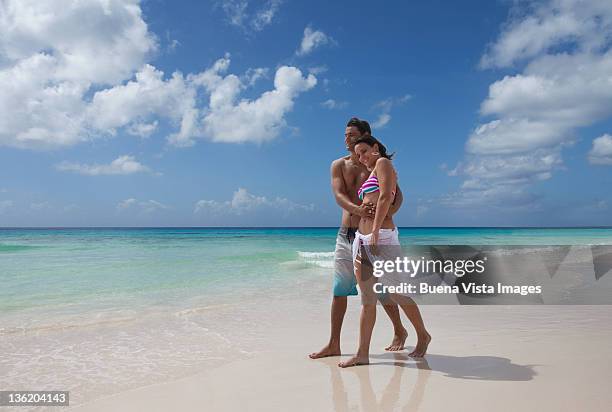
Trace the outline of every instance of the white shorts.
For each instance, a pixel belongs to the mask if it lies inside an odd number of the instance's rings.
[[[401,253],[401,249],[399,239],[399,232],[397,227],[392,229],[379,229],[379,238],[378,245],[383,246],[398,246],[392,248],[386,247],[381,249],[382,254],[378,255],[374,255],[369,247],[371,236],[371,234],[364,235],[358,231],[356,232],[352,247],[353,262],[355,263],[355,261],[360,252],[361,247],[364,246],[368,258],[372,263],[377,260],[384,259],[393,259],[397,256],[389,256],[397,253]]]

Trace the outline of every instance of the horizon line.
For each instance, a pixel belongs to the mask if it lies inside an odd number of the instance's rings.
[[[0,226],[0,230],[32,229],[49,230],[74,229],[335,229],[341,226]],[[400,229],[612,229],[612,226],[396,226]]]

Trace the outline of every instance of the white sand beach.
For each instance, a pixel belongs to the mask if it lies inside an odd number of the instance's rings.
[[[327,307],[313,305],[308,311],[303,304],[298,308],[272,308],[274,320],[269,328],[267,338],[268,349],[247,359],[241,359],[185,378],[126,391],[69,408],[76,411],[258,411],[386,411],[397,410],[442,411],[451,409],[481,411],[499,410],[504,411],[609,411],[612,407],[612,393],[607,386],[612,380],[612,357],[610,320],[612,316],[612,306],[423,306],[422,311],[433,337],[428,356],[421,360],[407,358],[408,351],[385,353],[382,349],[390,338],[390,324],[380,308],[372,345],[371,365],[340,370],[336,363],[356,349],[359,302],[352,298],[344,325],[342,348],[346,355],[312,361],[306,356],[325,342],[328,332]],[[408,344],[413,345],[414,333],[410,333]]]
[[[380,307],[371,349],[371,365],[340,370],[336,364],[357,350],[360,298],[351,296],[342,334],[343,356],[312,361],[307,355],[320,349],[328,341],[332,252],[335,231],[287,230],[270,234],[241,230],[234,233],[117,232],[69,232],[61,237],[18,232],[7,266],[0,317],[0,387],[4,390],[70,390],[70,410],[83,411],[287,411],[421,410],[442,411],[447,409],[551,411],[566,410],[606,411],[612,409],[612,392],[605,387],[611,379],[612,305],[458,305],[456,296],[420,306],[433,340],[424,360],[407,358],[415,342],[414,333],[403,316],[409,334],[407,349],[399,353],[385,353],[392,334],[390,322]],[[597,279],[592,261],[590,248],[572,248],[552,273],[543,262],[533,262],[536,281],[544,287],[543,302],[607,302],[612,288],[610,273]],[[516,270],[508,266],[515,282],[521,283]]]

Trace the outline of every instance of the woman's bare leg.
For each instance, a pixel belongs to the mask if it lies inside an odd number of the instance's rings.
[[[404,345],[408,334],[406,330],[403,326],[401,320],[398,305],[394,302],[387,304],[383,303],[383,308],[389,317],[391,321],[394,328],[394,335],[393,339],[391,343],[385,350],[390,351],[399,351],[404,349]]]
[[[431,336],[426,329],[418,307],[412,298],[400,295],[393,295],[393,298],[399,305],[405,313],[416,330],[417,338],[417,344],[414,350],[408,355],[412,357],[423,357],[426,353],[429,344],[431,340]]]

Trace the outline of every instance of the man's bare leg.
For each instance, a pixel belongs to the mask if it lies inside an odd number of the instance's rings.
[[[377,300],[372,287],[374,283],[374,278],[366,268],[362,274],[363,268],[359,254],[355,260],[355,273],[362,295],[362,307],[360,321],[359,346],[356,354],[346,361],[338,363],[338,366],[343,368],[361,365],[365,365],[369,364],[369,351],[372,333],[376,319]]]
[[[360,329],[359,346],[356,354],[347,360],[338,364],[338,366],[343,368],[369,364],[369,350],[372,333],[376,319],[376,303],[366,303],[362,305],[360,321]]]
[[[341,354],[340,345],[340,339],[342,324],[347,308],[347,296],[334,296],[332,301],[331,310],[331,326],[330,339],[327,345],[318,352],[314,352],[309,355],[310,359],[314,359],[332,356],[338,356]]]
[[[390,351],[398,351],[404,349],[404,345],[408,334],[406,330],[403,326],[401,320],[398,305],[394,302],[388,304],[384,304],[383,307],[388,316],[392,323],[394,328],[394,335],[393,339],[391,343],[385,350]]]

